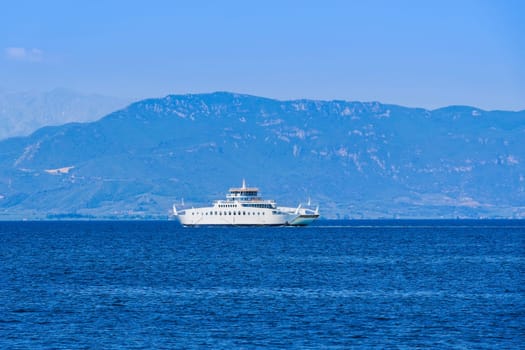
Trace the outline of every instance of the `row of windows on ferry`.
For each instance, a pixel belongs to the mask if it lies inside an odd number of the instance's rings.
[[[226,215],[265,215],[265,212],[250,212],[242,211],[244,212],[238,211],[239,212],[233,211],[212,211],[208,212],[205,212],[204,215],[221,215],[219,216]],[[275,215],[277,214],[277,211],[272,211],[272,214]],[[192,215],[196,215],[196,213],[192,211]],[[198,212],[197,215],[199,214]]]
[[[242,207],[265,208],[272,208],[272,205],[270,204],[254,204],[250,203],[248,204],[241,204],[240,206]],[[236,204],[219,204],[218,207],[225,208],[233,208],[240,207]]]
[[[231,193],[237,196],[241,195],[242,196],[248,196],[253,197],[257,196],[258,191],[231,191]]]

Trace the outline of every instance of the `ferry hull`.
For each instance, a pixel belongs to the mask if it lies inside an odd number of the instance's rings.
[[[193,215],[191,216],[187,215],[179,215],[178,218],[181,224],[185,226],[283,226],[288,224],[288,216],[280,216],[268,218],[261,218],[259,217],[255,218],[231,217],[227,216],[219,217],[208,217],[200,215]]]
[[[212,207],[204,208],[188,209],[178,214],[177,217],[181,224],[185,226],[273,226],[282,226],[286,225],[295,218],[295,215],[291,215],[287,213],[279,212],[275,210],[265,209],[245,210],[247,209],[224,210],[222,211]]]
[[[220,219],[214,218],[206,218],[206,216],[193,216],[193,218],[186,216],[179,216],[177,217],[180,223],[184,226],[306,226],[310,224],[319,217],[318,213],[313,215],[281,215],[268,219],[264,218],[248,219],[240,217],[224,217]]]

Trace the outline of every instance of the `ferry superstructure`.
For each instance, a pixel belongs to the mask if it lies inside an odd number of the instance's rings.
[[[225,200],[217,200],[209,207],[190,208],[179,210],[174,206],[173,211],[174,216],[185,226],[203,226],[214,225],[237,226],[282,226],[286,225],[299,226],[306,226],[319,217],[318,207],[316,210],[306,208],[302,208],[300,205],[296,208],[290,207],[278,207],[275,201],[263,199],[259,194],[259,189],[255,187],[246,187],[244,179],[242,187],[234,188],[230,188]]]

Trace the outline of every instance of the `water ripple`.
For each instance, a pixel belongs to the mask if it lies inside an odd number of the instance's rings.
[[[520,348],[525,341],[523,333],[525,302],[524,266],[525,226],[475,223],[467,225],[385,225],[370,223],[356,227],[328,225],[324,227],[255,229],[245,228],[205,228],[197,230],[183,229],[171,222],[45,222],[41,223],[0,223],[0,348],[171,348],[189,349],[212,348],[447,348]]]

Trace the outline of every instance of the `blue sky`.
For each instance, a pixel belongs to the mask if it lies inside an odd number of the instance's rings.
[[[429,108],[457,104],[472,105],[487,109],[525,110],[525,1],[447,1],[271,1],[52,1],[4,1],[0,15],[0,88],[12,91],[36,90],[42,91],[64,86],[81,92],[136,98],[156,97],[174,93],[192,93],[218,91],[232,91],[282,99],[302,98],[374,101]]]

